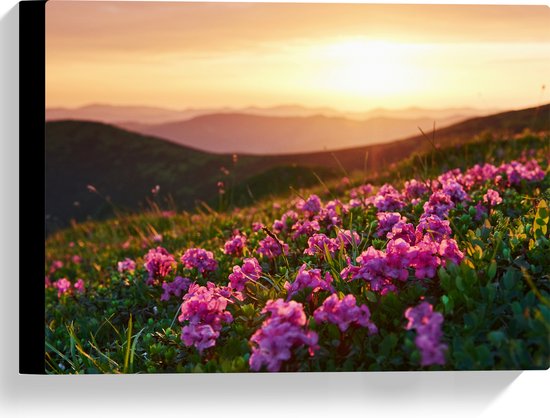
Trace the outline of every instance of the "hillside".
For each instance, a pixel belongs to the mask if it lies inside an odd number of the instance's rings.
[[[189,120],[153,125],[137,123],[123,123],[118,126],[144,134],[166,139],[178,144],[214,153],[242,153],[256,155],[269,155],[319,152],[386,142],[418,132],[418,126],[428,130],[433,125],[433,119],[427,117],[412,119],[406,119],[379,117],[361,121],[341,117],[317,115],[302,117],[278,117],[244,114],[246,113],[224,113],[199,116]],[[445,125],[464,119],[460,116],[436,120],[438,124]]]
[[[427,151],[432,148],[430,141],[433,137],[436,146],[448,146],[474,140],[476,136],[486,134],[493,137],[501,137],[510,138],[526,129],[536,132],[550,133],[550,103],[539,107],[501,113],[489,116],[474,118],[440,129],[436,127],[435,133],[430,129],[424,131],[429,140],[421,134],[388,143],[340,150],[329,153],[313,153],[293,156],[292,160],[298,164],[309,164],[336,167],[335,159],[348,171],[363,170],[366,166],[369,171],[377,171],[391,164],[399,161],[415,152]],[[286,161],[290,156],[278,156],[282,161]]]
[[[200,200],[217,206],[218,181],[224,181],[226,189],[232,182],[241,182],[267,170],[275,165],[285,165],[288,161],[271,160],[257,157],[241,157],[235,165],[232,155],[215,155],[179,146],[156,138],[144,136],[101,123],[76,121],[46,122],[46,214],[47,230],[51,231],[67,225],[69,220],[101,219],[112,216],[116,210],[136,210],[140,208],[149,208],[149,202],[155,203],[164,208],[194,209]],[[294,167],[294,177],[284,184],[285,191],[291,185],[302,187],[318,182],[309,169]],[[282,187],[277,177],[263,178],[261,187],[254,190],[254,196],[258,198]],[[323,175],[332,175],[331,169],[317,168],[316,172]],[[161,186],[157,197],[152,195],[152,190],[157,185]],[[94,186],[98,193],[88,191],[88,185]],[[231,170],[228,175],[224,174],[223,168]],[[244,192],[249,197],[250,191],[245,188]]]

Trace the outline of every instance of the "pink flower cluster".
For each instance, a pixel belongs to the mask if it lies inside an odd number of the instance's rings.
[[[407,330],[413,329],[416,330],[417,335],[415,339],[415,343],[421,354],[421,365],[426,366],[435,364],[442,365],[445,363],[445,351],[448,349],[446,344],[441,343],[441,339],[443,335],[441,328],[443,321],[443,317],[441,313],[433,311],[433,306],[427,302],[423,302],[415,307],[409,307],[405,312],[405,316],[408,320],[406,327]]]
[[[157,284],[159,280],[167,276],[176,266],[176,261],[172,255],[165,249],[159,246],[155,249],[150,249],[144,258],[145,263],[144,266],[148,273],[148,278],[145,284],[150,285]]]
[[[422,215],[416,228],[415,234],[417,241],[421,241],[426,235],[432,240],[437,242],[441,242],[442,240],[450,237],[452,233],[450,226],[450,222],[448,220],[444,220],[436,215]]]
[[[370,198],[366,199],[366,203],[368,204],[372,203],[379,211],[396,211],[402,209],[405,205],[405,200],[403,195],[399,192],[392,186],[388,184],[384,184],[378,191],[376,195]]]
[[[361,238],[357,232],[348,230],[338,230],[336,238],[330,238],[323,234],[315,234],[308,239],[308,248],[304,249],[304,254],[309,255],[317,255],[322,259],[325,255],[325,247],[331,255],[334,255],[341,247],[348,248],[354,245],[359,245]]]
[[[242,267],[237,265],[233,267],[233,272],[229,276],[229,287],[237,291],[243,291],[247,282],[250,281],[257,281],[260,277],[262,273],[262,269],[257,259],[255,258],[244,258]]]
[[[325,255],[325,247],[332,256],[339,249],[339,245],[336,239],[330,238],[323,234],[315,234],[308,239],[308,248],[304,249],[304,254],[309,255],[314,255],[318,254],[322,259]]]
[[[64,265],[62,261],[60,260],[56,260],[51,263],[49,271],[51,273],[53,273],[59,269],[61,269],[63,266]]]
[[[55,287],[58,291],[58,297],[60,297],[65,294],[70,292],[71,287],[72,285],[70,281],[66,278],[61,278],[53,283],[53,287]]]
[[[187,269],[197,269],[200,274],[204,276],[205,273],[214,271],[218,269],[218,264],[214,257],[212,252],[205,250],[201,248],[190,248],[182,255],[181,260],[184,265]]]
[[[371,246],[356,259],[358,266],[353,266],[349,261],[347,267],[342,270],[341,277],[350,280],[362,279],[369,282],[371,289],[385,294],[389,291],[396,291],[394,280],[405,281],[409,276],[409,268],[413,268],[418,279],[435,277],[438,267],[450,261],[457,264],[463,259],[464,255],[459,249],[455,240],[450,238],[451,231],[449,226],[449,222],[441,219],[435,215],[427,215],[422,217],[414,232],[412,224],[395,224],[388,236],[392,239],[388,241],[386,251],[378,250]]]
[[[119,273],[130,272],[134,272],[136,268],[136,262],[129,258],[125,258],[125,260],[117,262],[117,269]]]
[[[486,193],[483,197],[483,201],[489,205],[490,206],[495,206],[499,204],[503,201],[498,192],[492,189],[488,189]]]
[[[249,360],[250,370],[259,371],[264,365],[269,372],[278,372],[283,363],[291,358],[293,349],[304,346],[308,347],[311,356],[317,348],[318,335],[314,332],[306,329],[306,317],[302,304],[292,301],[286,302],[281,299],[268,301],[262,311],[263,314],[270,313],[271,317],[264,321],[261,328],[254,333],[250,339],[252,347],[252,353]]]
[[[370,319],[370,311],[366,305],[357,306],[355,297],[350,293],[340,300],[336,294],[331,294],[323,303],[320,307],[316,309],[313,315],[315,319],[318,323],[329,322],[337,325],[343,333],[353,324],[363,327],[368,328],[370,335],[378,332],[376,325]]]
[[[322,209],[319,214],[314,217],[320,224],[326,225],[327,229],[331,229],[335,226],[340,226],[342,221],[341,216],[349,212],[349,207],[338,200],[330,200]]]
[[[512,161],[508,163],[504,163],[497,167],[489,163],[481,165],[477,164],[467,170],[462,174],[460,170],[456,169],[443,175],[447,178],[453,177],[457,182],[464,186],[466,190],[470,190],[473,186],[482,184],[489,180],[499,185],[508,187],[520,184],[522,180],[530,182],[543,180],[544,176],[544,172],[535,160],[531,159],[523,163],[519,161]]]
[[[294,211],[293,210],[289,210],[283,214],[280,220],[275,220],[272,226],[272,229],[277,233],[279,233],[288,229],[289,223],[293,223],[292,224],[296,222],[298,218],[298,214]]]
[[[85,284],[83,280],[83,279],[80,278],[75,282],[73,286],[76,292],[79,293],[84,293],[85,291]]]
[[[361,238],[359,234],[355,231],[347,230],[338,230],[337,235],[337,241],[344,244],[344,247],[348,248],[353,246],[357,246],[361,243]]]
[[[317,214],[321,211],[322,207],[321,199],[316,195],[314,194],[309,196],[307,200],[302,199],[297,202],[296,207],[299,210],[305,213],[306,215],[311,217]]]
[[[320,226],[317,220],[310,221],[306,220],[302,221],[297,221],[292,227],[292,231],[294,231],[292,238],[295,239],[302,235],[310,236],[314,233],[320,231]]]
[[[234,231],[232,238],[224,244],[224,253],[235,256],[242,256],[247,241],[246,236],[238,231]]]
[[[173,282],[166,282],[166,281],[162,283],[162,287],[164,291],[160,298],[161,301],[168,301],[171,295],[175,296],[179,298],[189,287],[191,283],[191,279],[178,276],[176,276]]]
[[[59,299],[65,294],[70,294],[73,288],[76,293],[85,293],[85,285],[83,279],[79,279],[73,284],[66,278],[62,278],[48,285],[49,279],[47,277],[46,288],[52,286],[57,289],[57,295]]]
[[[285,243],[280,240],[278,242],[273,238],[271,236],[267,236],[267,237],[259,242],[259,246],[257,252],[267,258],[272,259],[283,254],[287,255],[289,251],[289,246]]]
[[[376,216],[378,220],[377,235],[379,237],[384,237],[387,233],[391,231],[394,225],[395,225],[399,222],[406,223],[407,219],[403,217],[397,212],[378,212]]]
[[[430,191],[430,189],[427,183],[413,179],[405,182],[404,187],[403,193],[405,197],[411,201],[411,203],[416,204],[419,200],[422,197]]]
[[[183,327],[181,338],[186,346],[195,346],[201,354],[206,348],[214,346],[222,328],[224,323],[229,323],[233,321],[231,313],[226,310],[227,305],[230,301],[227,296],[228,293],[219,288],[212,282],[208,282],[206,286],[200,286],[195,283],[191,284],[187,293],[183,298],[183,302],[181,308],[181,313],[178,318],[181,323],[187,321],[188,325]]]
[[[312,294],[322,290],[334,293],[335,291],[331,284],[333,280],[329,272],[326,273],[324,279],[321,276],[321,269],[315,269],[307,270],[308,265],[304,264],[300,267],[295,279],[291,284],[287,281],[284,283],[284,287],[287,291],[287,300],[290,300],[294,295],[303,290],[308,288],[312,290]]]
[[[435,215],[441,218],[447,217],[451,209],[453,209],[455,205],[450,196],[443,191],[436,191],[431,194],[428,200],[423,207],[425,214],[430,215]]]
[[[522,180],[530,181],[541,181],[544,177],[544,171],[541,169],[536,160],[533,159],[528,161],[524,164],[517,161],[513,161],[507,164],[503,164],[500,166],[498,171],[506,176],[507,181],[505,183],[506,186],[516,185],[520,184]]]

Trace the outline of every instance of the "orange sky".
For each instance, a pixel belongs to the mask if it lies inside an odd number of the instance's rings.
[[[541,87],[550,85],[550,8],[543,6],[470,6],[319,4],[88,2],[53,0],[46,4],[46,95],[48,107],[61,106],[71,107],[94,103],[148,105],[173,108],[259,105],[264,106],[292,103],[314,106],[327,106],[347,110],[365,110],[375,107],[400,108],[415,105],[423,107],[471,106],[476,107],[519,108],[549,101],[548,90]]]

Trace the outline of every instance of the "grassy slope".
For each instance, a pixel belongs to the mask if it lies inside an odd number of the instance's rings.
[[[48,371],[79,373],[137,371],[149,372],[178,371],[247,371],[248,342],[252,332],[260,326],[262,319],[259,312],[267,299],[285,296],[274,289],[255,289],[258,300],[241,307],[233,306],[233,315],[245,326],[230,332],[226,329],[215,351],[201,358],[193,348],[184,348],[179,340],[177,316],[179,302],[158,303],[160,290],[139,286],[144,272],[125,278],[116,272],[116,262],[127,256],[137,260],[139,269],[146,250],[157,245],[152,238],[157,232],[163,235],[162,245],[178,256],[187,248],[195,246],[214,250],[221,269],[208,279],[224,285],[233,264],[241,264],[238,259],[222,254],[221,249],[234,228],[240,228],[251,237],[251,247],[260,237],[250,231],[251,222],[260,221],[268,225],[293,203],[284,199],[275,199],[282,209],[273,208],[274,199],[268,199],[252,207],[228,213],[206,212],[195,214],[183,213],[169,218],[153,212],[121,217],[105,222],[89,222],[52,235],[46,242],[47,270],[52,260],[64,260],[64,267],[52,275],[52,279],[67,277],[74,282],[77,277],[84,277],[87,287],[86,296],[58,301],[53,289],[47,291],[46,335],[49,346],[46,357]],[[444,336],[451,352],[445,369],[546,368],[549,360],[550,309],[547,305],[550,290],[544,246],[548,247],[548,234],[535,243],[532,228],[535,217],[535,205],[543,198],[550,201],[548,173],[543,185],[522,187],[507,192],[502,214],[495,213],[485,222],[478,223],[458,215],[454,220],[453,229],[460,248],[465,252],[473,267],[465,263],[459,268],[440,272],[439,279],[425,282],[423,291],[414,284],[403,290],[399,299],[392,297],[365,299],[364,293],[357,297],[369,305],[375,322],[382,331],[374,338],[355,333],[354,343],[361,347],[362,353],[336,354],[337,362],[290,362],[287,370],[373,370],[418,369],[418,353],[414,351],[414,335],[403,331],[403,311],[424,292],[437,310],[445,314]],[[500,142],[486,139],[452,151],[445,149],[405,161],[383,177],[371,179],[377,184],[387,180],[399,187],[400,178],[436,176],[444,169],[456,167],[466,168],[484,160],[496,164],[519,157],[524,150],[534,149],[547,172],[547,159],[550,152],[548,137],[528,137],[521,140]],[[300,262],[298,253],[290,255],[288,268],[284,263],[262,263],[267,275],[275,284],[294,277]],[[304,195],[317,192],[324,201],[344,195],[337,182],[331,182],[328,191],[322,186],[300,192]],[[372,215],[369,211],[346,220],[344,224],[367,235]],[[122,366],[129,347],[125,344],[131,313],[133,324],[132,334],[137,342],[132,357],[134,363],[131,368]],[[329,329],[321,338],[338,337],[337,330]],[[70,262],[74,254],[82,256],[82,263]],[[368,237],[366,244],[384,245]],[[318,266],[326,271],[330,265],[322,263]],[[356,185],[362,179],[352,178]],[[303,241],[292,243],[303,247]],[[527,268],[523,277],[520,268]],[[90,357],[79,354],[80,349]]]
[[[193,209],[200,200],[213,204],[218,190],[216,184],[221,180],[229,185],[250,178],[259,173],[264,173],[261,179],[262,187],[257,187],[258,179],[250,181],[253,195],[257,198],[262,196],[262,189],[280,191],[280,185],[276,176],[264,172],[274,165],[285,166],[284,162],[274,161],[270,163],[259,157],[241,157],[235,166],[231,155],[216,155],[186,148],[155,138],[143,136],[101,123],[72,121],[46,123],[46,209],[48,230],[54,230],[67,224],[68,219],[74,218],[81,221],[89,217],[100,219],[113,215],[113,208],[136,210],[148,207],[147,198],[161,204],[162,197],[154,199],[150,189],[160,184],[160,196],[170,197],[178,209]],[[309,169],[297,168],[294,185],[299,187],[313,184],[316,180]],[[241,187],[246,202],[250,202],[248,189],[244,183]],[[101,195],[90,193],[87,189],[88,184],[93,185]],[[231,174],[227,177],[220,171],[221,167],[230,168]],[[331,170],[319,168],[320,174],[331,174]]]

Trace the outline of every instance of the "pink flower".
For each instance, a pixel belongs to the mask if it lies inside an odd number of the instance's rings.
[[[332,294],[323,302],[322,306],[316,309],[313,315],[316,321],[320,323],[327,322],[336,324],[343,333],[353,324],[364,327],[369,329],[369,333],[373,334],[377,332],[377,327],[370,320],[370,311],[366,305],[357,306],[355,297],[352,294],[346,295],[341,301],[336,294]]]
[[[333,280],[329,272],[326,273],[324,279],[321,276],[321,270],[315,269],[307,270],[308,265],[303,264],[299,270],[295,279],[292,283],[286,282],[284,283],[284,287],[287,291],[287,300],[289,300],[297,293],[305,289],[311,289],[312,293],[315,293],[322,290],[334,293],[335,291],[331,284]],[[309,298],[311,298],[310,294]]]
[[[347,230],[338,230],[336,240],[344,245],[344,247],[348,248],[353,246],[353,245],[357,246],[361,243],[361,238],[359,234],[355,231]]]
[[[428,185],[424,182],[419,181],[415,179],[405,182],[404,190],[403,192],[404,196],[410,200],[417,199],[428,193],[429,189]]]
[[[53,285],[58,291],[58,296],[59,298],[63,295],[70,292],[71,288],[71,282],[66,278],[62,278],[53,283]]]
[[[377,250],[371,246],[361,253],[356,260],[359,265],[355,267],[350,266],[349,269],[345,269],[341,272],[341,276],[346,279],[349,274],[351,280],[361,279],[367,281],[373,291],[380,291],[386,287],[390,282],[389,278],[386,273],[386,255],[383,251]]]
[[[388,184],[384,184],[379,190],[377,194],[373,197],[366,200],[367,203],[372,203],[378,210],[383,212],[401,210],[405,205],[404,196],[400,193],[392,186]]]
[[[268,236],[259,242],[259,246],[257,250],[258,253],[268,258],[272,259],[283,254],[287,255],[289,251],[289,246],[285,243],[280,240],[276,241],[275,239],[270,236]]]
[[[215,271],[218,269],[218,264],[213,255],[212,251],[207,251],[201,248],[190,248],[182,255],[181,260],[184,265],[187,269],[191,269],[196,268],[200,274],[204,276],[205,273]]]
[[[334,254],[339,248],[339,244],[335,240],[328,237],[324,234],[315,234],[308,239],[308,248],[304,249],[304,254],[309,255],[314,255],[318,254],[323,259],[325,255],[325,247],[330,254]]]
[[[213,347],[216,343],[216,341],[219,336],[219,332],[215,331],[212,326],[208,325],[204,325],[190,324],[182,328],[181,338],[184,343],[187,347],[194,345],[198,350],[201,354],[206,348]]]
[[[74,285],[74,288],[77,293],[81,293],[81,294],[85,292],[85,284],[83,280],[84,279],[79,278]]]
[[[392,226],[391,231],[386,234],[386,237],[391,240],[402,239],[410,245],[414,245],[416,242],[416,235],[414,225],[404,222],[400,221]]]
[[[261,228],[264,228],[264,224],[260,222],[254,222],[252,225],[252,230],[255,232],[257,232],[263,229]]]
[[[188,289],[191,283],[191,279],[178,276],[171,282],[163,282],[162,287],[164,292],[161,296],[160,301],[168,301],[171,295],[179,297]]]
[[[398,238],[398,239],[389,241],[387,247],[385,261],[385,267],[384,271],[386,276],[390,277],[397,280],[404,281],[408,279],[409,275],[408,267],[409,267],[411,260],[415,255],[415,251],[411,247],[405,240]]]
[[[298,214],[294,211],[290,210],[285,213],[282,216],[280,220],[275,220],[272,226],[272,228],[277,234],[288,229],[289,223],[295,223],[298,218]]]
[[[245,284],[249,281],[257,281],[260,277],[262,273],[262,269],[257,259],[255,258],[247,258],[243,260],[243,266],[233,266],[233,272],[229,276],[229,280],[230,282],[229,287],[238,291],[243,291],[245,288]]]
[[[226,310],[227,304],[232,301],[224,294],[223,289],[217,287],[214,283],[208,282],[206,286],[200,286],[195,283],[191,284],[187,293],[183,298],[183,302],[181,308],[181,313],[178,318],[180,322],[187,322],[187,325],[182,328],[182,340],[186,346],[194,345],[201,353],[205,349],[214,345],[220,334],[223,324],[232,322],[233,318],[230,312]]]
[[[312,216],[320,212],[322,207],[322,204],[320,199],[317,195],[313,194],[306,200],[301,199],[296,205],[297,209],[302,211],[308,216]]]
[[[59,269],[61,269],[63,266],[63,262],[60,260],[57,260],[53,261],[50,267],[50,273],[53,273]]]
[[[441,191],[435,191],[430,197],[428,201],[423,205],[425,215],[436,215],[440,218],[443,218],[447,216],[450,210],[454,207],[454,203],[449,195]]]
[[[407,220],[406,218],[402,217],[399,213],[395,212],[378,212],[376,216],[378,220],[377,235],[379,237],[384,237],[388,232],[392,230],[393,226],[399,222],[406,222]]]
[[[298,221],[292,226],[292,230],[294,233],[292,236],[293,239],[297,239],[299,236],[304,235],[310,236],[314,233],[319,231],[320,227],[318,221],[315,220],[311,221],[306,220],[302,222]]]
[[[441,264],[441,261],[439,257],[439,246],[436,242],[430,241],[420,241],[415,247],[416,250],[410,264],[411,267],[415,268],[415,275],[418,279],[435,277],[438,268]]]
[[[247,242],[246,236],[238,231],[234,231],[233,237],[224,244],[224,253],[236,256],[241,256],[246,245],[246,240]]]
[[[483,197],[483,201],[489,205],[490,206],[495,206],[499,204],[503,201],[498,192],[492,189],[488,189],[486,194]]]
[[[464,201],[468,201],[471,200],[461,184],[454,180],[449,180],[443,184],[442,192],[447,195],[451,198],[452,202],[457,203]]]
[[[433,214],[429,215],[424,214],[421,217],[416,229],[416,239],[419,243],[426,235],[433,241],[440,242],[444,239],[450,237],[452,233],[450,226],[450,221],[441,219],[439,216]]]
[[[150,249],[144,258],[145,262],[144,266],[149,274],[146,284],[150,285],[158,283],[158,280],[164,278],[174,269],[176,262],[173,256],[165,249],[159,246],[155,249]]]
[[[415,343],[419,349],[421,354],[421,365],[424,366],[435,364],[443,365],[445,362],[445,352],[448,346],[440,341],[443,335],[441,328],[443,321],[443,316],[437,312],[433,312],[433,306],[425,301],[414,307],[409,307],[405,312],[405,317],[409,320],[406,326],[406,330],[415,329],[417,333]]]
[[[71,259],[74,264],[80,264],[82,262],[82,258],[78,255],[73,255],[71,258]]]
[[[439,253],[443,260],[443,265],[445,266],[447,261],[450,261],[456,264],[460,264],[464,257],[464,255],[459,249],[457,243],[454,239],[445,239],[441,241],[439,248]]]
[[[117,263],[117,268],[120,273],[127,272],[134,272],[136,268],[136,262],[129,258],[124,258],[126,259]]]
[[[294,301],[286,302],[281,299],[267,301],[262,313],[270,313],[271,317],[264,321],[261,328],[254,333],[250,339],[250,343],[252,347],[252,353],[249,360],[250,369],[257,372],[264,366],[271,372],[279,371],[283,363],[291,358],[293,350],[302,346],[308,346],[310,355],[313,355],[317,347],[318,336],[315,332],[306,330],[306,317],[301,304]]]

